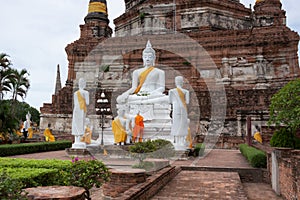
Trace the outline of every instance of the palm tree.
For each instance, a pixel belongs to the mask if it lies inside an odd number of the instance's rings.
[[[12,79],[13,81],[12,69],[8,68],[10,69],[4,70],[0,70],[0,100],[3,100],[4,94],[4,92],[7,92],[12,91]]]
[[[20,70],[22,71],[15,70],[17,69],[12,69],[12,74],[13,78],[11,80],[12,91],[13,95],[12,94],[12,99],[16,101],[18,96],[19,96],[23,99],[25,98],[28,90],[30,86],[29,80],[28,78],[29,74],[27,70],[25,69]]]
[[[9,67],[11,64],[10,59],[9,61],[7,57],[10,57],[8,55],[4,53],[0,53],[0,64],[1,68],[5,69]]]
[[[8,55],[4,53],[0,53],[0,88],[0,100],[2,100],[4,95],[3,92],[11,91],[11,74],[12,72],[10,67],[11,63],[8,58],[9,57]]]

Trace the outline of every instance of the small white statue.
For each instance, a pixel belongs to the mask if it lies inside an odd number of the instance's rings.
[[[80,139],[84,134],[85,130],[85,122],[87,110],[87,105],[89,105],[89,92],[83,89],[86,87],[86,83],[84,79],[80,77],[79,82],[79,90],[77,90],[74,94],[74,106],[73,110],[72,127],[72,133],[75,137],[75,141],[73,145],[72,144],[72,148],[86,148],[86,147],[85,143],[81,142]]]
[[[28,137],[28,129],[29,129],[31,125],[31,121],[30,118],[31,120],[31,115],[29,111],[28,112],[26,115],[26,120],[24,122],[24,126],[23,135],[25,139]]]
[[[117,102],[120,104],[129,103],[158,103],[163,101],[168,103],[168,100],[163,93],[165,90],[165,72],[155,67],[155,61],[156,57],[155,52],[149,40],[146,47],[143,51],[143,61],[144,67],[136,70],[135,69],[132,75],[132,87],[117,98]]]
[[[189,104],[189,98],[190,98],[188,90],[182,88],[183,84],[183,77],[178,75],[175,79],[176,88],[170,90],[169,93],[169,100],[173,107],[172,120],[171,135],[175,137],[175,147],[178,146],[185,146],[186,140],[187,139],[185,139],[188,134],[189,122],[187,108],[187,104]]]

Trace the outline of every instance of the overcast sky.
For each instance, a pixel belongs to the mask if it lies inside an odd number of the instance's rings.
[[[84,18],[87,13],[89,0],[0,0],[0,17],[1,21],[0,38],[0,53],[5,53],[9,55],[14,67],[18,69],[26,68],[30,74],[30,80],[31,86],[25,101],[39,110],[43,103],[51,103],[52,94],[54,93],[56,77],[56,65],[60,64],[62,85],[64,85],[67,77],[67,70],[68,64],[65,49],[66,45],[78,39],[80,34],[79,29],[79,25],[84,23]],[[299,0],[282,0],[283,8],[287,13],[287,23],[290,28],[295,31],[300,32],[300,13],[298,9]],[[113,19],[121,15],[125,11],[124,0],[107,0],[110,25],[113,29]],[[240,0],[247,8],[250,4],[254,5],[255,0]]]

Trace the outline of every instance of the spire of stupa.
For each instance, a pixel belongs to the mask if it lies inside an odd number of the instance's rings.
[[[56,96],[61,88],[62,88],[61,84],[60,71],[60,67],[58,63],[57,68],[56,82],[55,89],[55,94]]]
[[[85,23],[95,20],[100,21],[104,21],[108,23],[109,23],[107,11],[107,5],[106,0],[90,0],[89,4],[88,13],[84,20],[85,20]]]

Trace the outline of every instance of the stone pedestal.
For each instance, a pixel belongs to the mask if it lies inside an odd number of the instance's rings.
[[[144,120],[144,135],[143,139],[145,140],[149,139],[153,140],[154,139],[162,139],[171,140],[170,134],[171,130],[171,119],[170,115],[171,109],[171,105],[167,103],[161,103],[163,104],[155,103],[151,103],[145,104],[136,102],[136,103],[129,104],[123,105],[118,104],[117,107],[118,109],[123,108],[126,110],[126,114],[128,114],[132,119],[130,120],[134,120],[134,118],[139,111],[142,116],[143,116]]]
[[[67,156],[74,157],[90,157],[90,152],[86,149],[67,148],[66,151],[66,153],[69,155]]]
[[[85,189],[80,187],[70,186],[46,186],[48,187],[43,187],[29,188],[25,189],[25,192],[28,193],[26,196],[28,200],[85,200],[84,193],[85,193]]]
[[[130,168],[126,169],[112,169],[110,170],[111,174],[109,182],[104,184],[103,187],[103,192],[104,198],[102,199],[112,199],[117,197],[126,191],[130,188],[138,184],[142,183],[146,181],[146,171],[142,169],[133,169]]]

